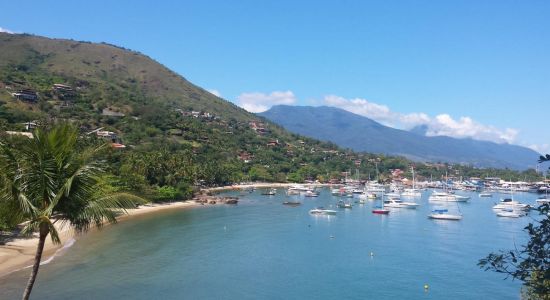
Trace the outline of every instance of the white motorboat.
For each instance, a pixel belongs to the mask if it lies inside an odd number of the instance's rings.
[[[384,207],[395,208],[400,208],[417,209],[415,208],[419,206],[419,204],[412,202],[405,202],[399,199],[390,198],[386,200],[384,200]]]
[[[421,192],[417,189],[413,189],[415,188],[411,189],[403,189],[405,190],[401,193],[401,197],[405,197],[412,198],[420,197],[422,196]]]
[[[318,197],[319,195],[319,193],[311,190],[309,190],[305,192],[304,196],[307,197]]]
[[[267,195],[271,196],[276,194],[277,190],[275,188],[271,188],[271,189],[265,191],[260,194],[263,195]]]
[[[502,199],[500,203],[496,204],[493,208],[495,210],[504,210],[508,209],[521,210],[529,210],[530,208],[531,207],[527,204],[521,203],[512,199],[506,198],[508,199]]]
[[[428,215],[428,218],[432,219],[445,220],[460,220],[462,219],[462,215],[454,214],[450,214],[447,209],[436,209],[435,211],[434,209],[430,215]]]
[[[323,207],[319,207],[314,209],[313,209],[309,211],[310,214],[317,215],[334,215],[338,212],[334,210],[324,209]]]
[[[392,192],[384,194],[384,196],[389,197],[387,198],[400,199],[400,194],[396,192]]]
[[[492,197],[492,194],[488,192],[483,192],[479,194],[479,197]]]
[[[502,217],[518,218],[524,216],[525,214],[525,213],[521,211],[517,211],[513,209],[502,209],[496,213],[497,216]]]
[[[550,198],[546,197],[541,197],[536,200],[537,204],[541,205],[544,204],[550,204]]]
[[[444,192],[439,192],[435,191],[429,196],[429,201],[452,202],[467,202],[470,198],[470,197],[451,194]]]

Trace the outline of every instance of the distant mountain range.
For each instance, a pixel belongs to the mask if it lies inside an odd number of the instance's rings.
[[[415,161],[446,162],[468,164],[478,167],[508,168],[522,170],[534,167],[539,154],[531,149],[515,145],[505,144],[469,139],[460,139],[443,136],[426,136],[426,126],[418,126],[409,131],[390,128],[368,118],[337,108],[323,106],[319,107],[279,105],[259,114],[293,132],[318,139],[332,142],[342,147],[350,148],[354,150],[391,155],[403,156]]]

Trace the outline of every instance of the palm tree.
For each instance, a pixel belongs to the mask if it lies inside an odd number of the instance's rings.
[[[28,300],[37,275],[46,239],[49,234],[54,244],[60,244],[59,234],[54,224],[58,222],[62,225],[68,224],[77,232],[84,232],[94,225],[99,227],[106,221],[111,223],[116,222],[116,216],[121,213],[125,213],[127,208],[135,207],[135,201],[140,198],[127,194],[110,194],[101,186],[99,177],[104,171],[101,161],[97,160],[98,152],[106,146],[80,149],[77,144],[78,133],[75,128],[67,124],[59,124],[48,130],[36,130],[32,138],[23,141],[15,148],[6,144],[0,144],[0,203],[13,208],[13,212],[21,222],[25,222],[21,233],[30,234],[38,232],[39,240],[31,274],[22,298]]]

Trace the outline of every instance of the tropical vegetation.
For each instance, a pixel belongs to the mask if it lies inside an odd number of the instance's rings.
[[[37,129],[31,138],[15,141],[15,143],[3,142],[0,147],[0,210],[6,221],[23,225],[22,233],[28,235],[38,233],[38,244],[30,278],[24,292],[23,299],[29,299],[39,268],[46,239],[50,236],[53,244],[61,243],[59,228],[68,225],[77,232],[87,231],[91,226],[101,227],[104,222],[116,223],[116,217],[127,208],[132,208],[140,198],[129,194],[113,192],[105,187],[101,177],[104,172],[103,164],[98,156],[105,148],[105,144],[95,147],[79,144],[78,137],[78,130],[68,124],[61,124],[49,129]]]

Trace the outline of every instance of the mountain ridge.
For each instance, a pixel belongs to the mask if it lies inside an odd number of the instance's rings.
[[[485,167],[508,168],[520,170],[534,167],[534,162],[539,154],[532,150],[521,146],[506,144],[498,144],[493,142],[474,140],[469,138],[460,139],[444,136],[437,136],[429,137],[422,134],[426,128],[415,128],[412,132],[388,127],[368,118],[334,107],[322,106],[318,107],[277,105],[265,112],[259,114],[293,132],[325,141],[330,141],[340,146],[358,151],[403,156],[415,161],[436,162],[441,161],[464,164],[470,164],[476,167]]]

